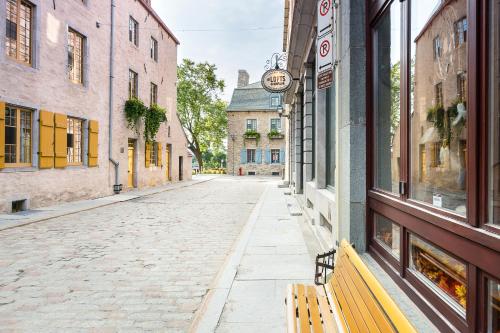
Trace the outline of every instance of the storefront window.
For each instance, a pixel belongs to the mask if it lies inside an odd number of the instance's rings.
[[[452,305],[461,312],[465,312],[467,295],[466,265],[460,261],[449,255],[427,242],[414,235],[410,235],[410,254],[409,267],[426,283]]]
[[[489,56],[490,60],[489,81],[490,91],[489,95],[490,133],[489,169],[490,177],[489,193],[490,201],[490,222],[498,226],[500,225],[500,23],[499,19],[500,11],[500,2],[497,0],[490,0],[490,28],[489,45],[490,49]]]
[[[487,328],[488,326],[487,333],[500,333],[500,284],[496,281],[489,281],[488,285],[487,316]]]
[[[379,215],[375,215],[375,238],[378,242],[383,247],[390,253],[399,260],[400,254],[400,228],[398,224],[393,223],[389,220]]]
[[[327,169],[326,173],[327,185],[332,188],[335,187],[336,154],[336,119],[335,112],[336,114],[335,101],[335,84],[333,84],[332,87],[327,89],[326,96],[326,118],[327,120],[326,125],[327,131],[326,129],[327,143],[326,141],[327,151],[326,155],[327,157]]]
[[[400,55],[401,5],[399,1],[395,1],[380,20],[375,29],[375,82],[375,141],[375,186],[380,189],[399,194],[400,166]]]
[[[467,94],[467,0],[447,2],[436,0],[412,1],[411,10],[411,100],[410,130],[411,134],[411,197],[439,208],[450,210],[461,215],[466,216],[467,129],[467,111],[468,107]]]

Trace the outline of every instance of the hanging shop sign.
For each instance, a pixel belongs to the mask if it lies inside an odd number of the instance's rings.
[[[275,69],[277,68],[266,71],[263,76],[261,82],[265,90],[271,93],[281,93],[289,90],[293,82],[293,78],[290,72],[282,69]]]
[[[318,90],[326,89],[332,86],[334,76],[333,74],[335,59],[334,29],[335,25],[335,7],[334,0],[318,0],[317,6],[318,16],[317,46],[316,54],[317,58],[316,62],[317,66],[316,70],[317,84]]]

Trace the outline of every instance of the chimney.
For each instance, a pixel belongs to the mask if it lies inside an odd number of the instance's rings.
[[[244,87],[249,85],[249,75],[247,71],[245,70],[239,70],[238,73],[238,79],[237,88],[239,88]]]

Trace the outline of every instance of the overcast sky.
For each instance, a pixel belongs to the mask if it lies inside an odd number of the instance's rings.
[[[175,0],[152,0],[153,7],[180,41],[178,52],[178,59],[180,63],[184,57],[199,62],[207,61],[215,64],[218,68],[218,76],[226,81],[226,88],[223,98],[229,101],[236,85],[238,69],[247,69],[250,75],[250,82],[259,81],[263,73],[266,62],[273,52],[281,52],[283,31],[284,0],[252,0],[248,1],[234,0],[213,0],[197,1]],[[216,31],[182,31],[184,30],[218,30]]]

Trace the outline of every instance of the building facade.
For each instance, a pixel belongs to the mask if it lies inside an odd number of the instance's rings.
[[[0,20],[6,24],[0,24],[0,74],[0,169],[0,212],[9,212],[49,205],[59,202],[98,197],[112,194],[116,185],[123,184],[124,189],[157,185],[179,179],[180,163],[184,177],[189,178],[191,161],[187,151],[185,137],[176,115],[176,67],[178,42],[146,1],[98,1],[0,0]],[[141,136],[128,129],[124,114],[124,105],[130,94],[130,71],[135,71],[135,95],[149,105],[154,95],[154,102],[166,109],[168,122],[163,124],[146,158],[146,145]],[[138,25],[133,27],[132,20]]]
[[[334,1],[334,84],[328,89],[318,89],[316,73],[317,5],[326,1],[288,0],[285,6],[284,51],[288,53],[288,69],[297,80],[283,99],[290,126],[287,180],[304,209],[306,224],[317,238],[318,249],[336,247],[343,238],[354,244],[367,262],[372,259],[378,264],[369,266],[376,275],[381,271],[401,289],[392,295],[400,306],[407,299],[424,313],[428,323],[411,311],[406,313],[419,331],[462,332],[498,332],[500,328],[500,239],[498,193],[500,46],[500,0]]]
[[[282,95],[269,93],[262,88],[261,81],[249,85],[249,74],[242,69],[239,73],[238,86],[234,91],[231,102],[227,109],[228,121],[228,154],[227,173],[233,175],[256,175],[283,176],[285,168],[285,127],[278,111],[281,106]]]

